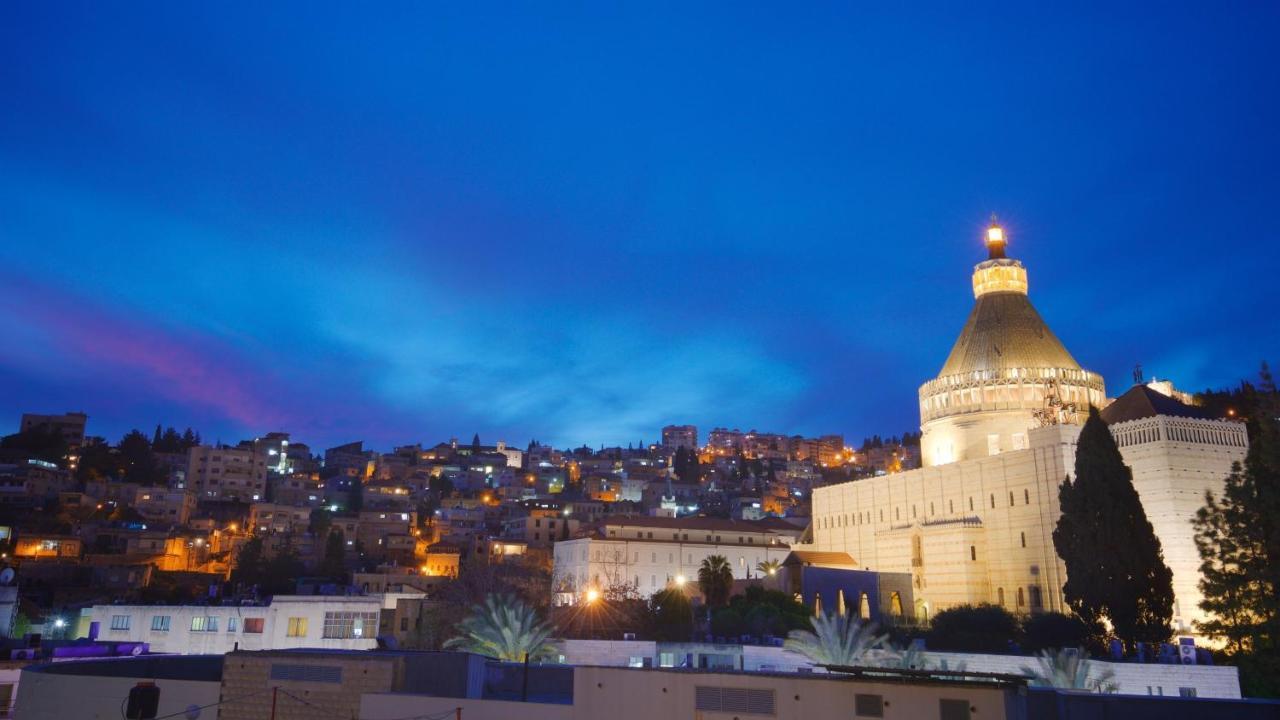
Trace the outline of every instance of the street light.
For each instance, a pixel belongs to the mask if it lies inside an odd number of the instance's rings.
[[[679,587],[683,587],[686,583],[686,577],[683,575],[677,575],[675,578],[675,584]]]
[[[587,589],[585,596],[586,602],[590,604],[595,603],[599,599],[600,595],[599,591],[595,588]]]

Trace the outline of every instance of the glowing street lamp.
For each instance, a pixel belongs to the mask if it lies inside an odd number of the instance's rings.
[[[677,587],[683,588],[687,581],[686,577],[683,575],[677,575],[674,580]]]
[[[600,594],[598,590],[594,588],[586,590],[585,599],[588,604],[592,604],[599,600]]]

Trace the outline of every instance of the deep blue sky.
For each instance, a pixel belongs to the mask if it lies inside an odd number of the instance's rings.
[[[15,431],[21,411],[86,410],[91,432],[117,438],[131,426],[189,425],[226,442],[281,428],[318,447],[361,438],[377,447],[456,436],[594,444],[654,440],[662,423],[686,422],[798,433],[891,434],[918,425],[915,388],[938,371],[972,303],[968,273],[983,254],[979,233],[992,211],[1007,221],[1013,254],[1029,265],[1033,300],[1079,361],[1123,392],[1135,361],[1191,390],[1235,383],[1280,349],[1276,283],[1280,272],[1280,6],[1273,2],[1149,4],[1137,8],[946,4],[900,16],[853,4],[635,4],[632,11],[553,3],[293,4],[20,2],[0,7],[0,428]]]

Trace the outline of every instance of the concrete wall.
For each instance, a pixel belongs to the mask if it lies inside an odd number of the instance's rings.
[[[696,687],[737,688],[772,691],[776,718],[780,720],[847,720],[854,717],[855,694],[880,695],[886,702],[885,717],[938,718],[941,699],[966,700],[977,718],[1022,718],[1022,700],[1012,691],[996,687],[942,683],[877,682],[825,676],[747,674],[582,667],[575,669],[573,719],[648,720],[655,718],[700,718],[714,720],[738,717],[741,713],[698,711],[695,701]]]
[[[741,653],[741,669],[749,671],[795,672],[802,669],[819,672],[805,657],[780,647],[696,644],[671,644],[648,641],[610,641],[564,640],[560,644],[567,663],[574,664],[626,667],[634,657],[650,657],[653,668],[659,666],[659,654],[673,648],[686,652],[696,651],[700,647],[709,654]],[[1233,699],[1241,697],[1237,668],[1230,666],[1197,666],[1094,662],[1098,670],[1108,667],[1113,669],[1120,693],[1139,695],[1178,695],[1181,687],[1195,688],[1197,697]],[[1035,667],[1036,661],[1034,657],[957,653],[925,652],[924,659],[932,667],[938,667],[945,661],[948,668],[1022,675],[1024,667]]]
[[[388,692],[394,688],[400,668],[396,657],[333,653],[319,656],[305,653],[235,653],[227,657],[224,665],[221,692],[225,699],[219,710],[219,720],[269,720],[272,716],[273,688],[280,688],[275,694],[275,720],[310,720],[327,715],[340,718],[355,717],[359,709],[361,693]],[[272,678],[272,665],[329,669],[337,669],[336,682]]]
[[[22,720],[120,720],[129,691],[140,681],[149,681],[148,678],[78,676],[35,672],[24,672],[19,686],[15,717]],[[188,707],[209,705],[219,702],[220,683],[214,681],[154,680],[161,692],[157,717],[172,715],[180,718]],[[204,718],[216,717],[213,710],[207,709],[200,715]]]
[[[461,709],[460,717],[466,720],[568,720],[577,717],[587,717],[574,714],[574,707],[570,705],[544,704],[472,699],[444,698],[422,695],[395,693],[366,693],[361,698],[359,713],[360,720],[388,720],[440,714]]]

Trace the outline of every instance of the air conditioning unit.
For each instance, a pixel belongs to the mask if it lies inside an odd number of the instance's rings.
[[[1195,665],[1197,662],[1195,646],[1190,644],[1181,644],[1179,647],[1179,662],[1183,665]]]

